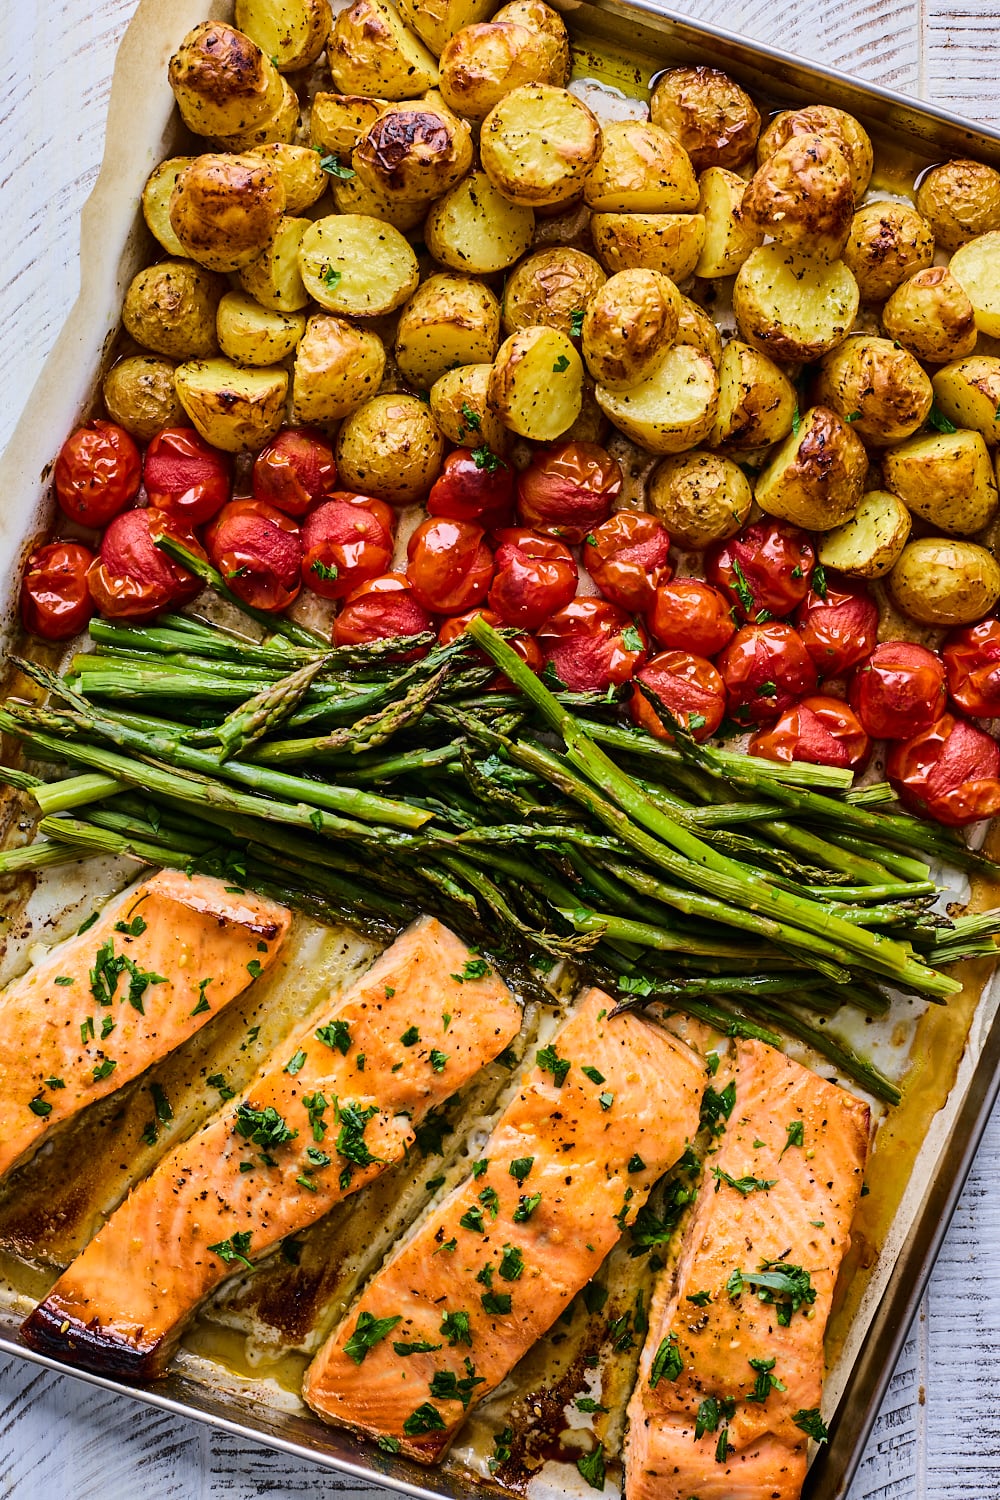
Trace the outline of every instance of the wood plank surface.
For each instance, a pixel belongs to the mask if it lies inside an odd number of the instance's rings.
[[[78,289],[78,216],[100,162],[106,102],[115,48],[136,0],[0,0],[5,45],[0,60],[0,198],[5,212],[0,254],[0,448],[9,436]],[[1000,1198],[995,1187],[1000,1161],[1000,1112],[991,1123],[921,1311],[907,1341],[849,1500],[994,1500],[1000,1493]],[[140,1493],[158,1500],[246,1500],[261,1494],[284,1500],[341,1492],[386,1493],[339,1479],[326,1471],[15,1360],[0,1359],[0,1500],[131,1500]],[[994,5],[950,6],[946,0],[751,0],[738,7],[724,0],[688,0],[688,13],[995,124],[1000,122],[1000,34]]]

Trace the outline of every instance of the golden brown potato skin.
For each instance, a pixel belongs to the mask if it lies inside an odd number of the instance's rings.
[[[562,83],[553,75],[550,53],[542,36],[514,22],[491,22],[467,26],[458,31],[447,43],[440,56],[441,94],[451,109],[469,120],[481,122],[512,88],[538,83]]]
[[[589,303],[582,325],[582,351],[589,371],[595,381],[612,390],[626,389],[648,377],[676,337],[679,323],[681,297],[673,282],[658,273],[640,269],[632,269],[617,274],[606,281]]]
[[[902,281],[933,263],[935,242],[928,222],[910,205],[888,201],[878,201],[864,205],[855,213],[842,257],[857,279],[862,304],[883,303]]]
[[[698,209],[699,187],[689,156],[682,146],[660,127],[641,120],[608,121],[603,127],[603,149],[601,157],[584,183],[584,199],[588,206],[598,211],[623,212],[683,212]]]
[[[607,270],[612,273],[632,268],[643,268],[657,271],[679,282],[693,272],[705,243],[705,221],[700,213],[599,213],[591,216],[591,234],[596,251]]]
[[[360,141],[352,159],[358,178],[389,199],[412,203],[429,203],[452,188],[471,169],[473,154],[469,127],[445,107],[434,107],[427,101],[415,101],[411,104],[390,104]]]
[[[815,401],[837,412],[863,441],[878,446],[901,441],[916,431],[926,419],[933,403],[933,390],[929,378],[912,355],[889,340],[862,334],[851,337],[821,360],[814,390]]]
[[[933,391],[939,410],[957,427],[978,431],[990,446],[1000,445],[1000,359],[993,356],[978,355],[949,364],[936,372],[932,381]]]
[[[697,172],[711,166],[738,168],[751,158],[759,136],[761,117],[752,100],[738,84],[721,70],[701,66],[670,69],[658,80],[652,96],[650,107],[652,121],[670,132],[688,153]]]
[[[870,137],[855,117],[833,106],[813,105],[796,111],[782,111],[771,120],[761,135],[757,147],[757,161],[762,163],[796,135],[819,135],[834,142],[848,161],[855,196],[860,199],[867,187],[873,171],[873,151]]]
[[[551,326],[569,335],[574,332],[574,314],[581,314],[606,281],[605,273],[593,257],[571,247],[559,247],[532,252],[513,269],[506,283],[503,306],[503,325],[505,333],[511,334],[530,326]]]
[[[849,166],[837,143],[818,135],[795,135],[764,161],[745,190],[739,212],[740,220],[793,250],[830,261],[837,257],[845,244],[850,231],[855,201]]]
[[[336,458],[340,482],[347,488],[372,495],[397,505],[409,505],[424,498],[440,471],[444,456],[444,438],[426,405],[415,397],[403,394],[379,395],[366,402],[345,420],[338,436]]]
[[[493,17],[494,22],[500,23],[511,22],[525,27],[542,38],[550,59],[550,82],[564,87],[570,76],[570,44],[566,26],[558,12],[542,0],[512,0],[497,11]]]
[[[285,189],[287,214],[296,216],[319,199],[326,190],[328,177],[321,164],[320,154],[309,147],[278,142],[255,146],[250,153],[271,164],[277,172]]]
[[[260,254],[273,236],[285,211],[286,193],[279,174],[272,164],[254,155],[206,154],[195,159],[177,178],[170,200],[170,223],[189,256],[211,271],[228,272],[240,269]]]
[[[535,85],[514,89],[489,112],[481,127],[480,152],[482,167],[496,188],[513,201],[532,208],[566,203],[576,195],[602,153],[601,128],[594,113],[567,90],[549,85]]]
[[[129,286],[123,305],[122,318],[125,328],[136,342],[158,354],[177,360],[208,357],[217,350],[216,325],[217,306],[227,288],[225,280],[190,261],[164,260],[138,273]]]
[[[989,452],[981,433],[961,429],[951,434],[935,433],[914,437],[884,453],[882,461],[885,486],[901,498],[909,509],[942,531],[959,536],[972,536],[990,522],[997,510],[998,494]]]
[[[431,412],[448,441],[460,446],[477,447],[484,444],[500,457],[507,452],[510,438],[508,431],[488,406],[488,389],[493,364],[477,364],[457,367],[443,374],[432,386],[429,395]]]
[[[1000,173],[983,163],[959,158],[941,164],[926,173],[916,190],[916,207],[929,223],[938,246],[949,252],[980,234],[1000,228]]]
[[[567,334],[548,325],[539,325],[519,330],[501,344],[492,367],[487,393],[489,407],[509,430],[527,439],[548,442],[564,435],[581,414],[585,371],[581,357]]]
[[[756,480],[755,497],[761,508],[768,514],[813,531],[826,531],[842,524],[856,514],[862,498],[868,462],[864,446],[850,427],[831,409],[816,405],[802,416],[797,433],[793,431],[776,450]]]
[[[720,361],[720,396],[717,416],[710,440],[713,447],[721,446],[738,454],[766,447],[786,437],[792,428],[797,401],[795,388],[782,371],[763,353],[735,338],[726,345]]]
[[[293,371],[292,394],[293,419],[297,422],[327,425],[349,415],[377,392],[385,369],[386,357],[382,342],[374,332],[360,329],[343,319],[323,314],[310,317],[297,350]]]
[[[188,362],[179,366],[174,375],[179,397],[192,423],[205,440],[213,446],[231,453],[257,451],[276,434],[283,421],[288,383],[287,371],[279,367],[246,369],[222,357]]]
[[[722,338],[716,325],[701,306],[683,294],[680,299],[678,334],[675,341],[689,344],[707,354],[718,369],[723,356]]]
[[[887,336],[899,342],[919,359],[928,363],[945,363],[971,354],[978,338],[974,309],[968,296],[946,267],[932,266],[916,273],[901,284],[891,295],[883,308],[882,323]]]
[[[105,376],[102,389],[105,407],[110,418],[142,442],[148,442],[163,428],[185,422],[185,416],[174,385],[174,362],[152,355],[133,355],[118,361]]]
[[[662,459],[651,475],[648,490],[649,507],[664,523],[674,543],[681,547],[699,551],[736,533],[746,521],[753,503],[753,495],[746,477],[737,464],[714,453],[696,450]]]
[[[892,599],[903,613],[922,624],[941,627],[949,627],[973,623],[991,612],[1000,597],[1000,567],[990,552],[975,543],[939,538],[925,538],[908,542],[887,579]]]
[[[479,280],[451,273],[437,273],[424,280],[402,310],[397,327],[395,348],[396,362],[403,377],[412,388],[427,390],[452,366],[485,363],[495,358],[500,342],[500,306],[493,292]]]
[[[833,568],[849,576],[871,579],[883,577],[894,566],[909,536],[912,522],[909,512],[899,497],[887,490],[873,490],[865,493],[856,514],[846,523],[823,534],[819,539],[818,556],[824,567]]]
[[[250,37],[220,21],[205,21],[188,33],[168,64],[168,79],[185,124],[195,133],[205,135],[229,135],[253,128],[281,102],[281,75]]]
[[[422,42],[407,29],[397,11],[384,0],[354,0],[353,4],[338,13],[326,50],[327,60],[336,90],[343,95],[366,95],[392,100],[411,99],[438,85],[439,75],[435,59]]]

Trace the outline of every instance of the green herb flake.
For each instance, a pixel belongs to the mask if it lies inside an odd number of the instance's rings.
[[[642,638],[638,630],[633,624],[622,630],[620,638],[623,645],[627,651],[635,653],[643,651],[644,647]]]
[[[349,1027],[347,1023],[342,1021],[335,1021],[316,1029],[315,1036],[320,1042],[332,1050],[338,1051],[346,1057],[351,1045],[351,1040]]]
[[[492,969],[486,960],[478,957],[467,960],[461,973],[454,973],[449,976],[460,983],[482,979],[488,977],[492,974]]]
[[[772,1374],[777,1360],[772,1357],[768,1359],[762,1358],[749,1358],[748,1362],[756,1377],[754,1387],[745,1397],[746,1401],[759,1404],[765,1404],[772,1389],[783,1392],[787,1389],[786,1385]]]
[[[336,581],[339,577],[339,569],[336,564],[329,564],[325,563],[320,559],[315,559],[310,566],[310,571],[316,575],[320,580],[329,582]]]
[[[788,1149],[795,1147],[802,1148],[804,1144],[804,1123],[800,1119],[789,1123],[786,1128],[786,1142],[779,1157],[779,1161]]]
[[[485,444],[471,451],[471,455],[477,468],[489,474],[495,473],[501,468],[507,468],[506,462],[495,453]]]
[[[162,1124],[166,1124],[173,1120],[174,1114],[168,1098],[164,1090],[160,1084],[154,1082],[150,1086],[150,1092],[157,1121]]]
[[[506,1426],[500,1433],[494,1436],[494,1454],[487,1463],[491,1474],[495,1473],[497,1469],[504,1463],[509,1462],[512,1456],[513,1431],[510,1426]]]
[[[582,335],[583,325],[585,314],[585,309],[579,308],[571,311],[569,316],[570,326],[570,337],[577,338]]]
[[[235,1091],[229,1085],[225,1077],[222,1073],[216,1073],[206,1077],[206,1083],[212,1087],[217,1089],[223,1102],[227,1102],[235,1096]]]
[[[394,1437],[382,1434],[378,1434],[375,1439],[376,1444],[380,1450],[389,1454],[396,1454],[400,1452],[401,1448],[401,1444],[400,1440]]]
[[[285,1066],[284,1071],[292,1076],[298,1075],[307,1060],[307,1056],[304,1050],[298,1049]]]
[[[588,1065],[582,1065],[581,1070],[586,1077],[596,1084],[601,1084],[605,1082],[605,1076],[595,1067]]]
[[[460,1401],[464,1409],[468,1409],[476,1385],[485,1383],[485,1377],[478,1377],[472,1362],[466,1356],[464,1363],[466,1373],[464,1377],[460,1377],[452,1370],[436,1371],[430,1383],[430,1394],[437,1399],[455,1400]]]
[[[290,1128],[275,1108],[269,1105],[262,1110],[244,1101],[237,1108],[234,1118],[234,1129],[237,1134],[267,1150],[271,1150],[297,1137],[298,1131]],[[218,1088],[218,1081],[223,1075],[213,1075],[208,1081]]]
[[[812,1284],[809,1272],[799,1266],[780,1261],[764,1261],[757,1272],[743,1270],[734,1272],[730,1284],[739,1278],[739,1291],[730,1291],[730,1296],[738,1296],[745,1286],[753,1288],[762,1304],[774,1304],[778,1326],[789,1327],[793,1314],[801,1308],[810,1306],[816,1301],[816,1291]]]
[[[612,1107],[615,1095],[611,1092],[605,1091],[598,1096],[598,1101],[602,1110],[607,1112]]]
[[[475,411],[467,401],[461,404],[460,410],[463,418],[469,430],[477,432],[481,430],[481,417],[479,413]]]
[[[607,1301],[609,1293],[605,1287],[598,1283],[591,1282],[584,1287],[582,1295],[587,1312],[592,1315],[601,1313]]]
[[[753,615],[756,605],[755,598],[738,559],[733,558],[732,563],[733,581],[731,586],[736,594],[741,606],[748,617]]]
[[[192,1017],[210,1010],[210,1006],[205,993],[208,985],[214,981],[209,977],[201,980],[198,985],[199,997],[197,1004],[190,1014]],[[251,1036],[250,1040],[256,1039]]]
[[[102,1062],[94,1067],[92,1075],[95,1082],[104,1080],[110,1076],[117,1066],[117,1061],[106,1057]]]
[[[385,998],[390,999],[394,997],[396,992],[395,987],[387,985],[384,988],[384,994]]]
[[[28,1106],[32,1113],[41,1118],[45,1118],[51,1113],[53,1108],[52,1104],[40,1097],[40,1095],[30,1100]]]
[[[111,1035],[116,1028],[116,1023],[111,1016],[105,1016],[102,1020],[100,1039],[105,1040]]]
[[[417,1340],[409,1342],[399,1341],[393,1343],[393,1350],[398,1356],[405,1357],[420,1353],[434,1352],[442,1348],[442,1344],[435,1344],[425,1340]]]
[[[236,1232],[229,1238],[207,1247],[210,1252],[215,1254],[227,1265],[237,1261],[252,1271],[253,1264],[248,1255],[251,1243],[251,1231]]]
[[[948,435],[953,434],[958,430],[934,402],[926,419],[926,425],[936,432]]]
[[[661,1379],[676,1380],[682,1372],[684,1367],[677,1343],[677,1336],[671,1332],[660,1344],[652,1363],[649,1382],[651,1388],[655,1388]]]
[[[482,1209],[477,1205],[473,1205],[464,1212],[459,1220],[459,1226],[473,1232],[483,1234],[485,1230]]]
[[[523,1273],[524,1264],[522,1251],[518,1247],[505,1243],[499,1267],[499,1273],[502,1279],[513,1281],[520,1279]]]
[[[345,1159],[347,1164],[341,1172],[339,1181],[341,1188],[345,1190],[349,1184],[356,1166],[365,1167],[381,1160],[373,1156],[363,1136],[367,1125],[379,1112],[375,1105],[362,1107],[355,1103],[338,1106],[335,1100],[335,1108],[340,1126],[334,1149]],[[321,1094],[316,1094],[311,1097],[310,1121],[313,1127],[314,1140],[320,1141],[326,1129],[321,1117],[327,1103]],[[318,1107],[322,1100],[322,1110]]]
[[[141,915],[137,915],[131,922],[119,921],[115,924],[114,931],[132,937],[138,937],[147,930],[147,924]]]
[[[439,1330],[447,1339],[449,1346],[465,1345],[471,1347],[472,1343],[469,1315],[466,1311],[445,1312]]]
[[[74,985],[74,977],[68,976],[57,976],[54,980],[54,984],[61,987]]]
[[[801,418],[798,406],[793,409],[792,420],[792,430],[794,435],[798,436],[801,425]]]
[[[248,961],[246,967],[252,979],[256,979],[260,977],[263,972],[261,961],[255,958]]]
[[[827,595],[827,583],[825,569],[821,563],[817,562],[814,567],[810,581],[812,590],[822,599],[826,601]]]
[[[578,1471],[592,1489],[603,1491],[605,1487],[606,1471],[603,1443],[599,1442],[592,1452],[577,1459],[576,1464]]]
[[[489,1159],[482,1158],[473,1163],[472,1168],[472,1174],[474,1179],[478,1179],[488,1170],[489,1164]]]
[[[543,1070],[551,1073],[556,1087],[561,1088],[571,1068],[571,1063],[568,1059],[560,1058],[554,1046],[548,1045],[536,1051],[536,1065]]]
[[[687,1294],[685,1300],[696,1306],[701,1307],[707,1306],[712,1300],[711,1292],[707,1290],[703,1290],[693,1294]]]
[[[598,1413],[607,1413],[608,1409],[591,1397],[578,1397],[574,1402],[575,1407],[580,1411],[587,1414]]]
[[[440,1412],[432,1404],[424,1402],[403,1422],[403,1431],[408,1436],[417,1436],[431,1432],[445,1430],[446,1424]]]
[[[77,930],[77,935],[82,935],[95,925],[99,917],[99,911],[94,911],[89,917],[84,920]]]
[[[328,290],[333,291],[338,287],[342,280],[342,272],[331,266],[327,266],[321,278],[323,284]]]
[[[321,147],[316,148],[320,153],[320,165],[323,172],[341,180],[349,180],[354,178],[356,174],[350,166],[342,164],[337,154],[324,153]]]
[[[818,1408],[811,1408],[798,1410],[792,1417],[793,1423],[810,1438],[818,1443],[827,1443],[829,1433]]]
[[[369,1312],[363,1311],[359,1314],[354,1331],[344,1345],[344,1353],[357,1365],[361,1364],[373,1347],[383,1340],[402,1319],[400,1315],[377,1319]]]
[[[448,1060],[448,1055],[436,1048],[432,1048],[429,1055],[429,1060],[433,1071],[440,1074],[444,1069]]]
[[[541,1193],[529,1195],[521,1195],[517,1206],[512,1215],[513,1223],[523,1223],[528,1221],[541,1203],[542,1197]]]
[[[569,367],[570,361],[566,355],[560,355],[554,363],[552,369],[554,373],[564,373]]]
[[[715,1192],[719,1191],[723,1183],[735,1190],[745,1198],[755,1191],[767,1191],[776,1184],[776,1179],[767,1180],[746,1176],[735,1178],[723,1170],[717,1167],[712,1167],[712,1174],[715,1179]]]
[[[521,1185],[530,1174],[534,1161],[534,1157],[524,1157],[511,1160],[508,1169],[510,1175]]]
[[[93,1017],[89,1017],[80,1025],[81,1041],[82,1045],[86,1045],[88,1041],[95,1039],[95,1027]]]
[[[400,1040],[403,1046],[409,1048],[420,1042],[420,1034],[418,1028],[414,1025],[410,1025],[401,1036]]]
[[[709,1129],[714,1136],[720,1136],[725,1130],[725,1123],[729,1118],[735,1103],[735,1081],[731,1080],[722,1091],[718,1092],[710,1086],[706,1089],[701,1106],[701,1124]]]
[[[491,1290],[482,1294],[481,1299],[483,1310],[492,1315],[505,1315],[510,1314],[512,1307],[512,1296],[508,1293],[495,1292]]]

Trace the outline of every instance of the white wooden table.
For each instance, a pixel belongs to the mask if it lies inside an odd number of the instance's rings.
[[[104,117],[115,48],[136,5],[131,0],[0,0],[0,206],[0,449],[5,444],[77,291],[77,215],[96,175],[102,152]],[[1000,1111],[985,1140],[922,1308],[899,1364],[849,1500],[997,1500],[1000,1484]],[[0,1361],[0,1500],[130,1500],[141,1493],[155,1500],[246,1500],[265,1493],[279,1500],[356,1488],[326,1471],[46,1372],[19,1361]],[[987,121],[1000,123],[1000,20],[989,0],[744,0],[740,6],[720,0],[686,0],[687,12]]]

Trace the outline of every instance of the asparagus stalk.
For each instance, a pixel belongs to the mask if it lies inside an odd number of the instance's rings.
[[[219,596],[235,606],[246,616],[265,628],[270,634],[281,636],[297,645],[307,647],[322,647],[327,644],[318,634],[282,616],[257,609],[247,604],[233,592],[215,567],[204,558],[191,551],[176,539],[165,534],[153,537],[154,544],[171,558],[206,584]]]

